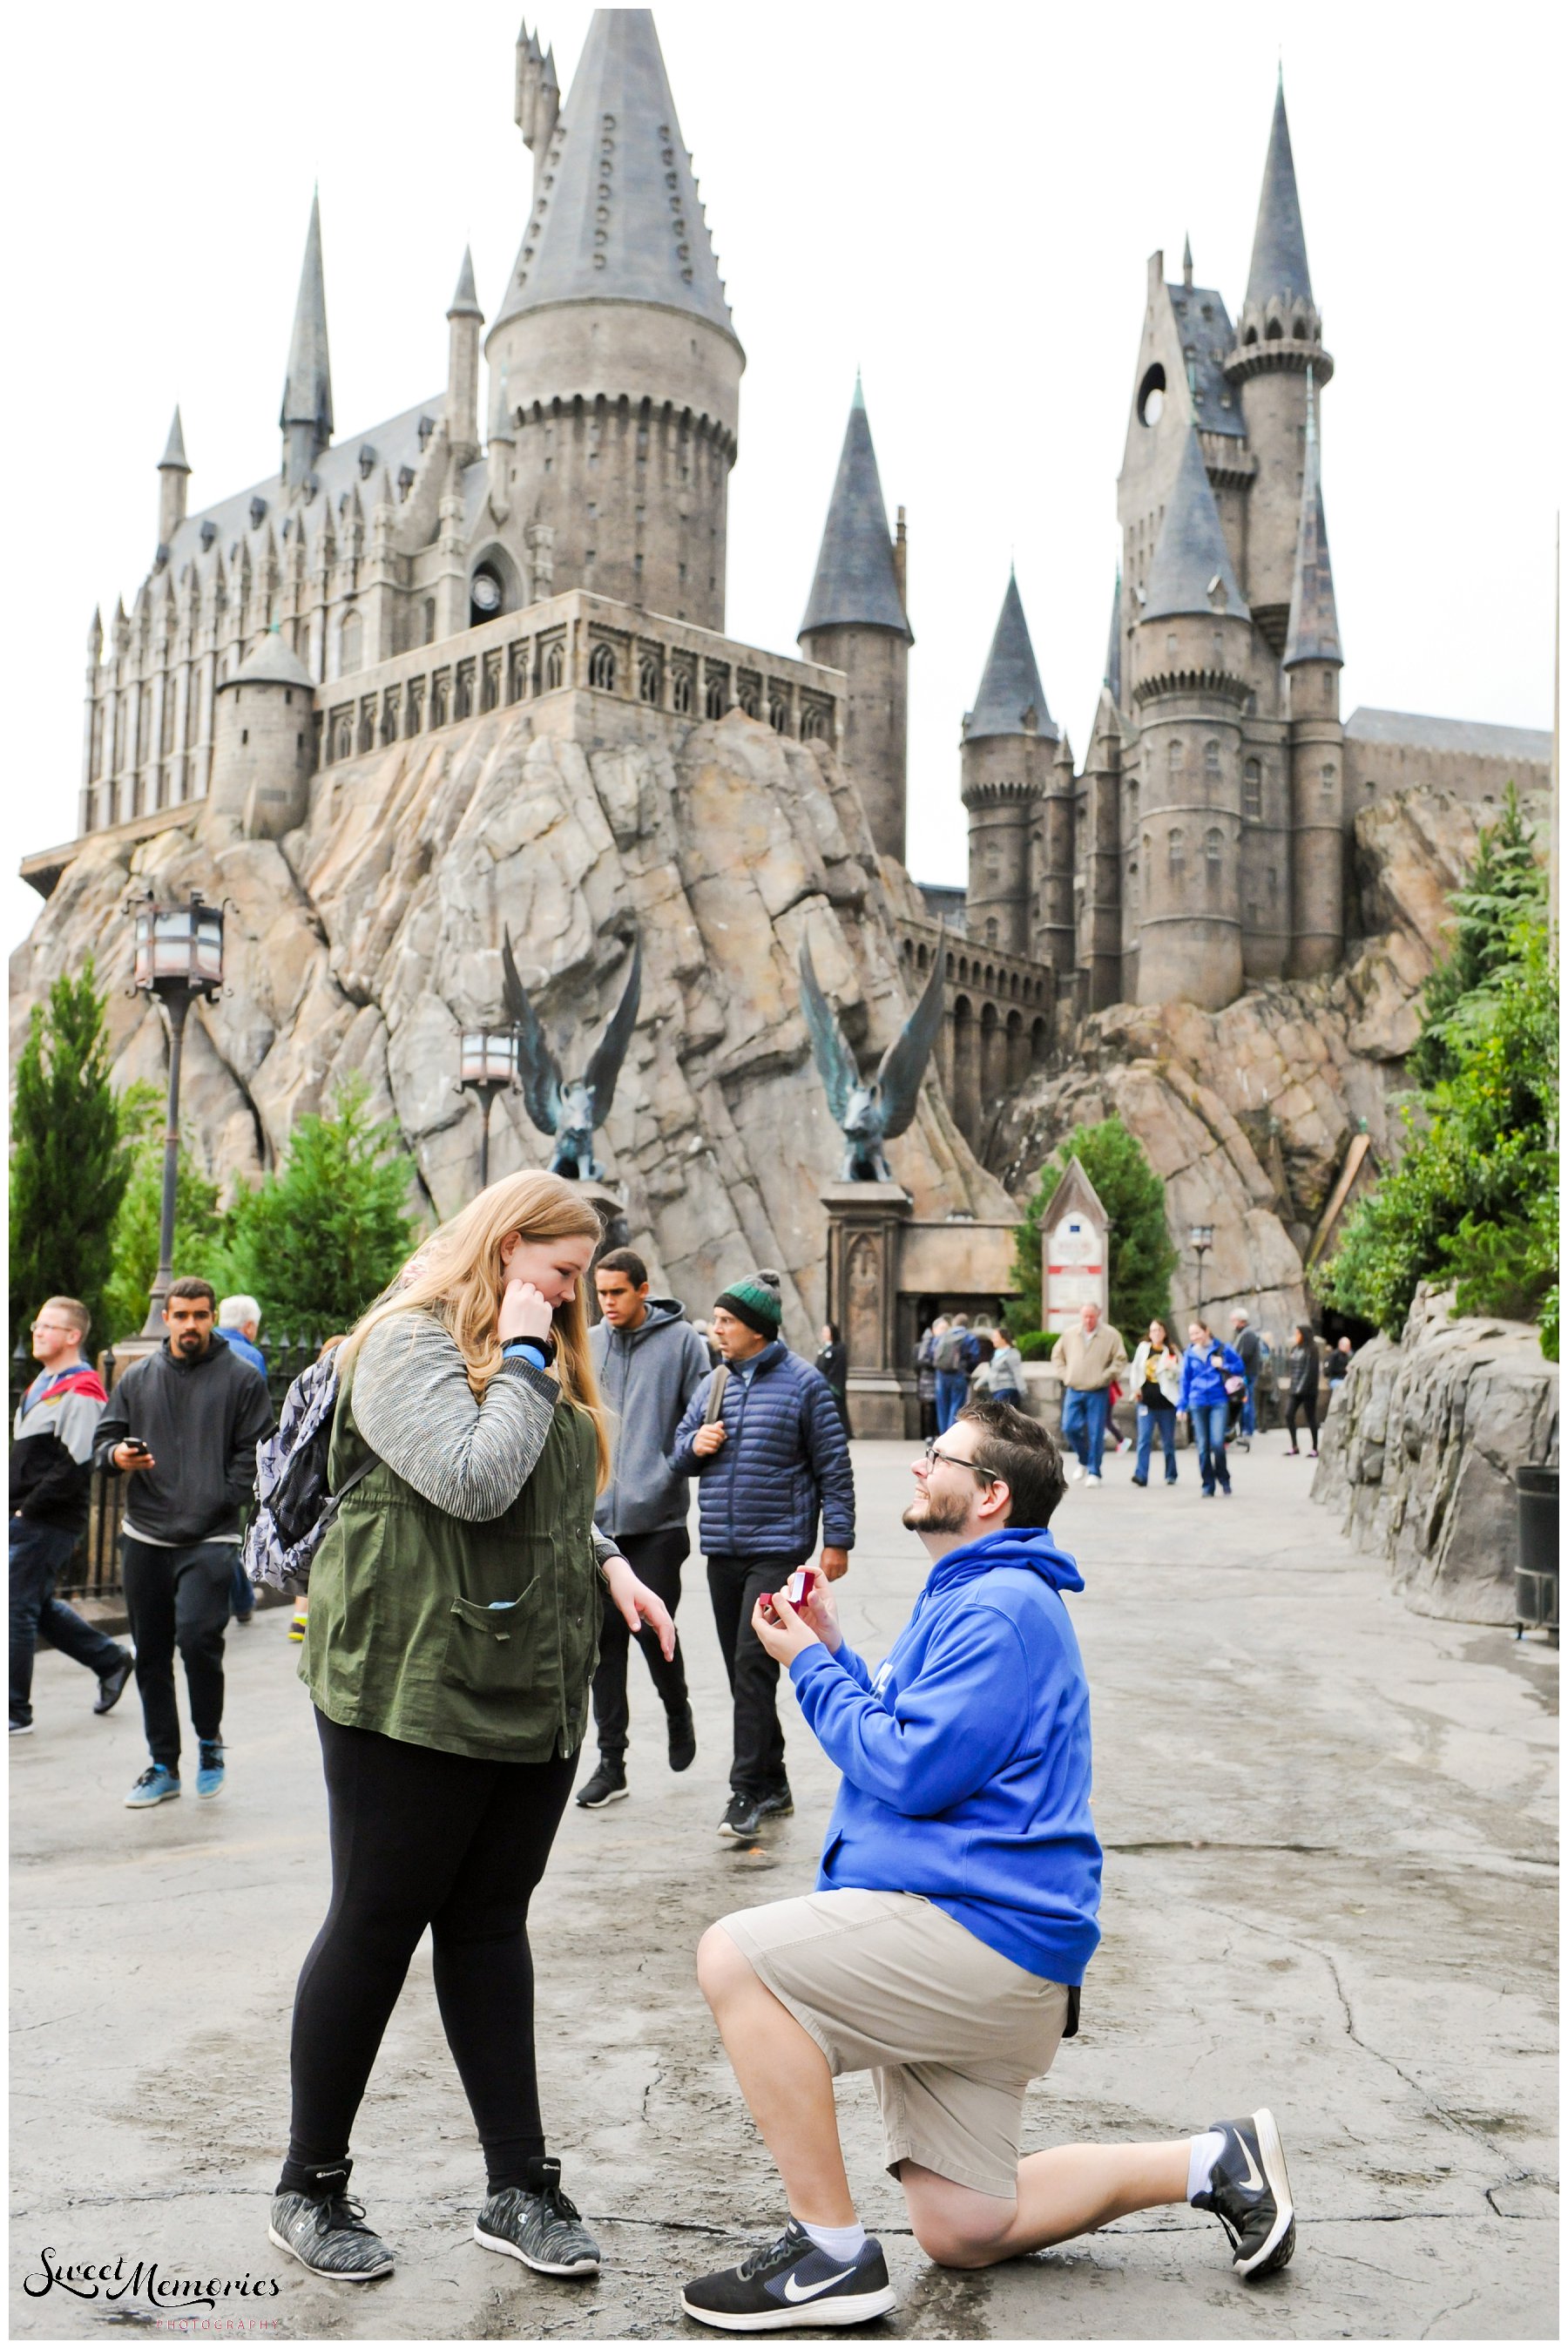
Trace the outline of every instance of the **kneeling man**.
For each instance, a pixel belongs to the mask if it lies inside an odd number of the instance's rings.
[[[1050,1433],[1009,1405],[972,1404],[914,1465],[917,1495],[903,1516],[934,1562],[908,1624],[874,1675],[842,1640],[829,1586],[819,1578],[799,1610],[780,1593],[758,1602],[757,1636],[790,1671],[802,1714],[843,1776],[813,1894],[729,1915],[703,1937],[697,1970],[739,2084],[788,2191],[789,2223],[769,2249],[686,2287],[685,2312],[717,2328],[746,2332],[861,2323],[895,2304],[881,2248],[858,2224],[838,2139],[832,2079],[841,2071],[871,2070],[882,2115],[888,2168],[903,2187],[914,2235],[932,2260],[956,2268],[979,2268],[1092,2230],[1132,2211],[1186,2200],[1215,2213],[1228,2229],[1239,2273],[1254,2278],[1285,2264],[1295,2246],[1294,2213],[1279,2134],[1267,2110],[1171,2143],[1061,2148],[1018,2157],[1023,2095],[1075,2027],[1078,1987],[1097,1942],[1101,1852],[1091,1823],[1089,1705],[1082,1662],[1061,1593],[1083,1588],[1078,1569],[1045,1530],[1065,1486]]]

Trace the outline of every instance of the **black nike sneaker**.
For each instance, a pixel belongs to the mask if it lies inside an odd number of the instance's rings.
[[[1230,2236],[1236,2272],[1252,2281],[1285,2266],[1294,2253],[1295,2240],[1295,2212],[1281,2138],[1272,2113],[1264,2107],[1247,2118],[1211,2124],[1225,2141],[1213,2165],[1208,2186],[1191,2198],[1193,2207],[1213,2211]]]
[[[703,2277],[686,2286],[681,2303],[686,2315],[713,2327],[740,2333],[857,2324],[888,2313],[896,2304],[880,2243],[870,2237],[851,2261],[833,2259],[820,2250],[793,2218],[781,2236],[768,2248],[753,2252],[737,2267]]]

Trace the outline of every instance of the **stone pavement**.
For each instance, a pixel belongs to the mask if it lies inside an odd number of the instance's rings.
[[[1503,1633],[1411,1616],[1305,1499],[1309,1464],[1284,1462],[1274,1434],[1237,1463],[1233,1502],[1202,1502],[1185,1454],[1176,1491],[1130,1489],[1123,1459],[1099,1493],[1072,1488],[1057,1526],[1088,1580],[1073,1609],[1094,1692],[1105,1938],[1085,1989],[1082,2032],[1030,2097],[1026,2144],[1178,2134],[1267,2100],[1282,2122],[1301,2215],[1295,2263],[1261,2289],[1234,2281],[1218,2227],[1183,2208],[976,2277],[933,2269],[903,2228],[866,2082],[841,2084],[846,2148],[864,2218],[882,2231],[902,2304],[873,2333],[927,2338],[1555,2337],[1555,1653]],[[150,2307],[146,2273],[117,2302],[25,2292],[43,2262],[157,2261],[161,2277],[231,2280],[208,2329],[264,2328],[289,2338],[701,2337],[677,2313],[680,2278],[733,2260],[782,2215],[769,2165],[741,2109],[692,1975],[699,1931],[725,1910],[809,1889],[833,1779],[785,1696],[797,1816],[745,1857],[717,1840],[725,1760],[721,1669],[698,1570],[685,1609],[703,1746],[692,1772],[669,1776],[645,1674],[634,1660],[634,1798],[592,1817],[573,1808],[533,1913],[546,2126],[606,2253],[598,2282],[554,2284],[477,2248],[469,2230],[482,2175],[420,1951],[361,2116],[355,2183],[401,2258],[393,2279],[356,2292],[317,2282],[267,2245],[264,2216],[287,2121],[286,2039],[293,1979],[325,1905],[324,1806],[314,1735],[283,1613],[231,1634],[231,1785],[220,1800],[131,1816],[119,1804],[143,1757],[133,1691],[108,1721],[89,1717],[90,1683],[52,1652],[38,1659],[36,1736],[13,1746],[12,2333],[77,2338]],[[850,1637],[874,1655],[892,1640],[923,1572],[923,1553],[898,1526],[910,1446],[857,1445],[864,1535],[841,1597]]]

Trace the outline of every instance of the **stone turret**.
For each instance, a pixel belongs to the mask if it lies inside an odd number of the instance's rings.
[[[217,687],[209,804],[215,817],[235,821],[245,837],[278,840],[303,823],[308,808],[309,784],[315,766],[315,688],[308,670],[274,626],[265,634],[238,670]]]
[[[1133,640],[1132,698],[1140,716],[1140,808],[1138,1000],[1150,1004],[1181,999],[1213,1010],[1233,1001],[1243,987],[1240,886],[1242,716],[1251,687],[1251,616],[1236,579],[1196,430],[1190,429],[1155,551]]]
[[[1224,378],[1237,391],[1256,471],[1248,501],[1245,570],[1248,599],[1260,630],[1276,655],[1282,650],[1287,621],[1299,515],[1308,367],[1321,388],[1333,372],[1333,360],[1321,344],[1321,319],[1313,297],[1282,79],[1277,88],[1246,294],[1237,326],[1235,345],[1224,359]]]
[[[971,941],[1022,956],[1031,951],[1034,842],[1039,833],[1042,863],[1049,850],[1042,818],[1058,734],[1047,706],[1016,580],[1011,574],[975,701],[965,719],[961,752],[962,797],[968,817],[968,879],[965,921]],[[1069,839],[1066,883],[1070,905],[1071,874]]]
[[[516,79],[515,119],[525,146],[533,156],[535,197],[560,113],[560,89],[552,47],[547,55],[524,23],[521,26],[516,47]]]
[[[334,426],[318,191],[314,193],[280,416],[283,437],[282,483],[288,497],[300,495],[318,457],[331,442]]]
[[[906,849],[908,652],[913,640],[903,599],[905,540],[892,541],[861,386],[858,377],[809,603],[798,638],[808,658],[844,671],[849,678],[841,750],[844,764],[859,787],[878,851],[903,862]]]
[[[1338,704],[1338,678],[1343,661],[1323,500],[1314,377],[1307,371],[1306,443],[1295,563],[1284,667],[1288,681],[1291,792],[1293,976],[1310,977],[1334,970],[1342,957],[1345,936],[1343,733]]]
[[[520,58],[519,118],[536,156],[535,204],[485,349],[494,378],[504,368],[517,437],[511,533],[521,565],[531,530],[551,532],[553,591],[581,587],[720,631],[724,627],[727,479],[735,460],[743,352],[736,336],[649,10],[596,10],[563,110],[552,120],[549,90],[553,67]]]
[[[480,452],[478,423],[479,396],[480,335],[484,316],[477,299],[471,250],[466,247],[457,285],[447,316],[449,329],[449,365],[446,418],[449,440],[454,462],[461,467]]]
[[[181,414],[178,405],[174,412],[165,450],[159,461],[160,484],[158,543],[160,555],[166,556],[186,512],[188,485],[191,470],[184,449]]]

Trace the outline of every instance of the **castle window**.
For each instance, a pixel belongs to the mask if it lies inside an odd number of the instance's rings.
[[[1165,370],[1157,361],[1146,371],[1140,387],[1137,401],[1137,412],[1140,422],[1150,429],[1159,424],[1163,409],[1166,384]]]
[[[1217,740],[1212,740],[1205,744],[1204,752],[1204,761],[1205,772],[1210,775],[1217,775],[1220,771],[1220,745]]]
[[[781,735],[786,732],[788,725],[788,703],[782,698],[770,698],[769,705],[769,721],[775,733]]]
[[[1271,319],[1264,327],[1264,339],[1271,340],[1283,339],[1283,328],[1279,319]]]
[[[615,657],[611,647],[601,644],[593,647],[589,662],[589,683],[591,687],[606,691],[614,690],[615,682]]]
[[[436,604],[434,598],[426,598],[423,609],[423,644],[429,645],[436,640]]]
[[[1335,698],[1335,680],[1332,671],[1325,669],[1321,680],[1322,691],[1321,698],[1326,707],[1332,708]]]
[[[1278,891],[1278,875],[1276,867],[1271,865],[1266,871],[1266,886],[1268,901],[1271,906],[1276,905]]]
[[[722,678],[714,678],[707,683],[705,698],[705,709],[707,719],[715,720],[724,718],[727,707],[725,684]]]
[[[1324,764],[1320,771],[1320,776],[1322,794],[1326,799],[1331,796],[1335,789],[1336,779],[1336,769],[1333,763]]]
[[[1222,834],[1219,829],[1212,827],[1205,833],[1204,846],[1205,859],[1211,880],[1217,877],[1222,864],[1223,845]]]
[[[999,943],[999,932],[997,920],[994,917],[987,919],[985,926],[985,942],[988,946],[995,947]]]
[[[678,714],[689,714],[692,709],[693,696],[693,679],[690,672],[683,668],[677,670],[674,678],[672,691],[672,706]]]
[[[406,464],[399,469],[397,480],[399,499],[400,502],[406,502],[414,481],[415,476],[413,469]]]
[[[242,746],[248,745],[248,729],[242,729]]]
[[[1182,768],[1184,753],[1182,740],[1179,738],[1172,738],[1168,746],[1168,767],[1171,773],[1177,772]]]
[[[418,420],[418,432],[420,451],[422,455],[435,429],[435,419],[428,415],[422,415]]]
[[[1304,340],[1308,339],[1308,328],[1305,317],[1298,316],[1294,323],[1293,333],[1295,339]]]
[[[638,692],[640,700],[645,704],[656,705],[659,699],[660,674],[657,659],[650,656],[643,658],[639,667]]]
[[[564,647],[557,641],[549,647],[544,662],[545,691],[552,691],[560,688],[563,682],[564,669]]]
[[[360,447],[357,457],[359,470],[362,479],[368,479],[375,467],[377,460],[377,450],[373,445],[366,443]]]
[[[1180,880],[1185,873],[1185,847],[1183,832],[1179,828],[1171,830],[1168,835],[1168,865],[1170,875],[1173,880]]]
[[[1254,758],[1245,761],[1243,789],[1243,815],[1248,820],[1260,821],[1262,816],[1262,780],[1260,761]]]
[[[1248,326],[1243,337],[1243,347],[1254,346],[1259,341],[1255,326]]]
[[[1176,633],[1173,631],[1167,634],[1165,648],[1168,656],[1174,656],[1178,649],[1178,637]]]
[[[345,614],[340,628],[339,646],[339,674],[346,674],[356,670],[362,666],[363,647],[363,625],[361,616],[356,609]]]

